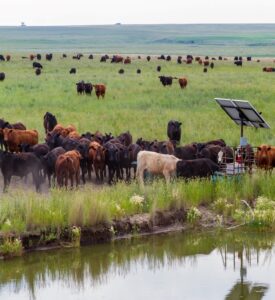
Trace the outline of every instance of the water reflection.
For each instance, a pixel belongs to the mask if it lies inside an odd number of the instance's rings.
[[[174,297],[182,300],[181,288],[187,294],[188,286],[180,286],[182,281],[178,274],[187,278],[189,285],[200,285],[199,278],[190,275],[196,270],[205,279],[207,271],[213,272],[208,280],[205,293],[207,293],[207,286],[211,284],[211,280],[218,280],[220,275],[215,269],[221,268],[220,272],[224,270],[224,274],[230,274],[230,278],[233,287],[228,286],[226,291],[218,291],[224,294],[218,299],[245,299],[254,300],[263,298],[269,287],[269,283],[249,282],[249,273],[259,269],[264,269],[271,265],[275,236],[270,234],[240,233],[232,232],[225,234],[210,233],[206,234],[189,234],[181,233],[120,241],[109,244],[77,249],[32,253],[23,257],[9,261],[0,262],[0,299],[7,299],[14,294],[20,295],[20,299],[42,299],[42,295],[37,296],[40,291],[48,289],[56,283],[64,288],[77,293],[92,289],[94,291],[100,290],[103,286],[107,290],[117,278],[128,278],[137,274],[149,279],[144,284],[150,285],[151,276],[171,276],[172,280],[178,283],[179,294]],[[193,299],[191,290],[191,294],[186,296],[186,299]],[[275,269],[275,264],[273,269],[269,271],[274,273]],[[128,294],[128,298],[135,299]],[[128,292],[133,295],[133,290]],[[107,295],[113,295],[110,291]]]

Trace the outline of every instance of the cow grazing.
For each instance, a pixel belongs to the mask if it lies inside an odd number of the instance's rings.
[[[210,64],[208,60],[204,61],[203,62],[204,67],[205,66],[209,66],[209,64]]]
[[[0,61],[5,61],[5,57],[2,55],[0,55]]]
[[[85,91],[85,85],[84,81],[79,81],[81,82],[76,83],[77,93],[78,94],[80,95],[84,93]]]
[[[88,58],[89,59],[93,59],[94,58],[92,54],[90,54]]]
[[[37,76],[41,75],[41,69],[39,68],[38,67],[35,71],[35,73]]]
[[[173,82],[173,80],[174,78],[170,76],[169,77],[165,76],[159,76],[160,81],[164,87],[167,86],[171,86]]]
[[[202,159],[188,160],[182,160],[177,162],[176,169],[177,177],[181,177],[185,179],[201,178],[205,178],[209,177],[219,170],[219,165],[215,163],[211,160],[206,158],[200,158]]]
[[[2,129],[4,136],[4,141],[7,145],[10,152],[19,152],[20,148],[18,147],[22,144],[29,144],[30,146],[35,145],[38,143],[38,132],[35,130],[23,130],[4,128],[6,129]]]
[[[223,60],[222,56],[220,56],[219,55],[218,60]]]
[[[257,151],[255,156],[256,164],[259,168],[264,169],[267,171],[273,172],[272,171],[272,170],[275,166],[275,147],[269,145],[263,144],[257,148]]]
[[[30,172],[32,175],[34,184],[37,192],[40,190],[40,186],[42,182],[42,177],[40,176],[40,172],[42,168],[42,165],[39,159],[32,153],[20,153],[16,154],[7,152],[0,151],[0,166],[4,179],[4,186],[3,191],[6,192],[10,183],[12,177],[15,176],[22,177],[20,178],[27,176]]]
[[[32,68],[38,68],[43,69],[43,66],[38,62],[33,62],[32,66],[34,67]]]
[[[247,61],[252,61],[252,57],[250,56],[248,56],[247,59]]]
[[[46,135],[49,132],[51,132],[57,124],[57,120],[55,116],[49,112],[46,112],[43,118],[43,123]]]
[[[91,95],[92,93],[93,87],[91,83],[85,83],[84,86],[84,90],[86,95]]]
[[[171,61],[171,56],[169,54],[166,58],[166,61]]]
[[[182,123],[174,120],[170,120],[168,123],[167,128],[167,135],[170,141],[176,141],[176,143],[180,143],[181,137],[181,127]]]
[[[67,58],[67,54],[63,53],[62,56],[62,58]]]
[[[188,83],[187,79],[185,78],[179,78],[178,81],[181,88],[182,89],[186,88]]]
[[[3,72],[1,72],[0,75],[0,81],[4,81],[6,77],[5,73]]]
[[[208,72],[208,68],[203,68],[203,72],[206,73]]]
[[[117,72],[120,74],[124,74],[125,70],[124,72],[124,69],[121,69]]]
[[[100,60],[100,62],[106,62],[107,60],[105,56],[102,56]]]
[[[99,100],[100,97],[104,98],[105,96],[106,90],[106,86],[103,84],[98,84],[94,85],[96,95]]]
[[[73,151],[69,151],[64,154],[59,155],[56,161],[55,169],[57,181],[57,183],[59,187],[63,187],[65,185],[66,189],[68,186],[68,181],[70,178],[71,186],[72,188],[74,185],[74,180],[75,178],[76,186],[78,186],[80,182],[80,162],[81,156],[79,152],[75,150],[71,150]]]
[[[165,60],[166,59],[164,55],[163,54],[156,59],[160,60]]]
[[[214,67],[214,63],[212,61],[210,64],[210,68],[213,69]]]
[[[76,68],[71,68],[69,72],[71,74],[76,74]]]
[[[124,60],[122,56],[116,55],[115,54],[112,58],[111,63],[123,63],[123,59]]]
[[[42,57],[41,54],[37,54],[36,56],[38,60],[41,60]]]
[[[141,74],[141,70],[139,69],[137,69],[137,74]]]
[[[151,56],[147,56],[146,58],[149,63],[151,59]]]
[[[36,56],[32,54],[29,56],[29,57],[32,62]]]
[[[11,55],[7,55],[6,57],[6,61],[9,62],[11,59]]]
[[[161,66],[157,66],[157,72],[160,72],[161,70]]]
[[[177,63],[180,64],[182,64],[182,57],[180,55],[177,59]]]
[[[175,175],[176,173],[176,165],[181,160],[172,155],[165,154],[161,154],[148,151],[140,151],[137,156],[137,173],[136,175],[139,182],[143,187],[144,183],[144,171],[146,171],[153,175],[162,175],[164,176],[167,183],[169,183],[171,179],[171,177]]]

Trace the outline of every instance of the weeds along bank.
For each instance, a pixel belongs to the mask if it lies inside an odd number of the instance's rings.
[[[166,186],[163,181],[156,181],[147,185],[143,191],[134,183],[130,184],[120,183],[114,186],[95,189],[87,187],[70,192],[63,190],[51,190],[49,194],[43,195],[31,192],[13,191],[1,197],[0,206],[0,252],[1,256],[20,255],[24,248],[26,249],[50,245],[75,246],[82,244],[108,240],[126,234],[137,234],[145,232],[154,232],[154,228],[177,224],[192,227],[202,228],[203,226],[222,227],[244,224],[270,230],[275,228],[275,175],[269,176],[259,173],[252,176],[246,176],[238,180],[234,179],[226,179],[213,182],[207,180],[186,182],[178,181]]]
[[[273,66],[273,59],[264,59],[258,64],[255,59],[251,62],[243,61],[243,67],[236,67],[231,58],[227,61],[214,61],[215,65],[214,69],[209,69],[207,73],[203,73],[203,67],[194,62],[190,65],[183,64],[178,65],[174,56],[171,62],[160,61],[155,58],[148,62],[143,58],[139,61],[135,55],[130,65],[124,65],[99,62],[100,56],[95,55],[93,60],[89,60],[87,53],[79,60],[72,60],[73,53],[68,53],[67,59],[62,59],[60,53],[54,53],[52,62],[45,60],[44,55],[40,62],[43,66],[42,75],[36,76],[32,67],[32,62],[28,59],[20,59],[27,53],[17,54],[11,53],[11,62],[0,62],[0,71],[6,73],[6,79],[0,85],[0,102],[1,116],[12,122],[22,121],[29,129],[37,129],[40,133],[39,138],[42,143],[44,139],[43,116],[47,110],[52,112],[61,124],[74,124],[79,132],[93,131],[111,132],[115,135],[128,130],[133,134],[134,140],[140,137],[150,140],[156,139],[161,140],[166,140],[166,125],[169,120],[176,119],[182,121],[182,144],[198,141],[205,141],[223,137],[228,145],[236,146],[239,142],[239,128],[222,112],[213,99],[217,97],[243,99],[249,100],[262,114],[271,127],[271,130],[257,130],[250,128],[245,129],[245,134],[251,145],[256,146],[264,143],[275,144],[275,121],[274,117],[275,105],[273,97],[275,92],[274,81],[274,73],[266,73],[261,71],[264,66]],[[81,81],[96,83],[104,83],[107,88],[105,99],[98,101],[94,93],[90,96],[77,96],[75,83]],[[158,75],[163,75],[188,78],[188,87],[181,91],[176,79],[171,87],[164,88],[159,81]],[[70,69],[74,67],[78,70],[76,74],[69,74]],[[117,73],[122,66],[125,71],[123,75]],[[159,64],[162,68],[161,72],[156,71]],[[137,68],[141,70],[141,74],[136,73]]]

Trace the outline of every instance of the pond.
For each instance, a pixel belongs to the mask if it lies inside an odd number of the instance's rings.
[[[275,245],[275,235],[270,233],[258,233],[247,231],[248,232],[174,233],[115,241],[109,244],[104,244],[76,249],[65,249],[30,253],[20,258],[0,262],[0,300],[18,299],[22,300],[87,299],[117,299],[121,300],[128,299],[201,299],[224,299],[229,300],[244,299],[248,300],[275,299],[275,260],[273,256]]]

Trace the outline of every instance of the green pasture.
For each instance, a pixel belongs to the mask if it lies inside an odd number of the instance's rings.
[[[236,67],[230,57],[228,61],[214,61],[215,65],[213,71],[209,68],[207,73],[203,73],[203,67],[195,63],[191,65],[177,64],[175,55],[171,62],[160,61],[154,56],[151,62],[147,62],[143,55],[141,60],[137,59],[137,55],[133,56],[131,65],[104,63],[99,62],[99,55],[94,56],[94,60],[89,60],[87,54],[79,61],[72,59],[73,53],[68,53],[68,58],[62,59],[60,53],[55,53],[52,62],[45,61],[44,56],[41,61],[43,68],[41,76],[36,76],[30,60],[20,58],[29,53],[11,53],[13,59],[9,62],[0,62],[0,72],[6,72],[6,78],[4,82],[0,82],[0,116],[11,122],[21,121],[30,129],[37,129],[40,134],[40,141],[44,140],[43,117],[46,111],[53,113],[61,124],[74,124],[80,133],[91,131],[111,132],[116,135],[127,130],[131,132],[135,140],[139,137],[163,140],[167,139],[166,132],[167,123],[171,119],[181,120],[182,124],[182,144],[219,138],[223,138],[230,145],[238,145],[240,129],[226,116],[213,99],[217,97],[241,99],[249,100],[262,114],[265,119],[271,126],[271,130],[246,128],[245,135],[253,146],[263,143],[275,144],[275,73],[265,73],[261,71],[264,66],[274,66],[273,60],[263,59],[260,63],[245,61],[243,67]],[[94,83],[104,83],[107,87],[107,92],[104,100],[97,100],[94,93],[90,96],[77,96],[75,83],[80,80]],[[158,75],[166,75],[180,77],[186,77],[188,81],[187,89],[181,90],[175,79],[172,87],[164,88],[159,81]],[[70,67],[77,67],[77,75],[69,75]],[[120,67],[125,69],[125,75],[117,74]],[[159,74],[156,69],[159,64],[163,68]],[[143,72],[139,75],[135,72],[138,68]]]

